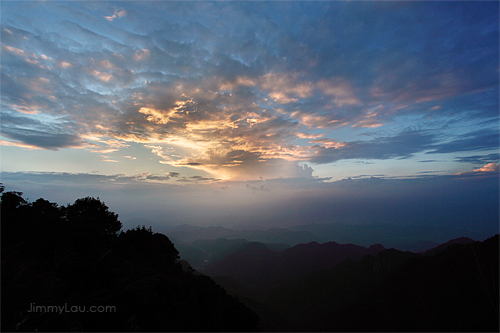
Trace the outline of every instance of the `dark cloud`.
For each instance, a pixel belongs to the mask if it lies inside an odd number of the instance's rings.
[[[492,153],[494,154],[482,155],[477,155],[461,157],[457,157],[454,161],[466,163],[481,164],[483,165],[489,163],[498,162],[500,159],[500,154],[498,153]]]
[[[21,181],[24,179],[28,179],[35,182],[52,182],[64,180],[64,182],[74,183],[76,184],[81,183],[92,182],[109,181],[113,181],[121,175],[111,175],[111,176],[92,173],[80,173],[58,172],[3,172],[7,180],[14,181]]]
[[[194,176],[190,176],[192,177],[183,177],[181,178],[176,180],[177,182],[192,183],[196,183],[205,181],[212,182],[221,180],[219,179],[218,179],[210,177]]]
[[[180,173],[176,172],[170,172],[168,173],[170,177],[179,177]]]
[[[327,163],[345,159],[395,159],[408,158],[415,154],[432,148],[432,144],[436,141],[435,135],[426,131],[418,131],[408,130],[400,133],[394,136],[386,137],[378,137],[372,140],[366,141],[345,142],[344,145],[337,148],[326,148],[319,146],[314,146],[316,149],[316,155],[310,159],[310,163]]]
[[[3,126],[11,127],[14,126],[41,127],[44,124],[40,121],[26,116],[18,116],[5,112],[1,114],[2,127]]]
[[[427,152],[431,154],[463,152],[475,151],[494,150],[500,146],[499,142],[500,138],[498,130],[482,130],[461,135],[456,139],[449,142],[437,144],[433,145],[433,151]]]
[[[86,146],[78,135],[50,133],[27,129],[18,129],[14,130],[7,128],[2,128],[2,135],[30,146],[51,150],[57,150],[60,148],[76,148]]]
[[[381,136],[371,140],[363,141],[343,142],[339,147],[325,148],[321,146],[314,146],[316,155],[309,160],[313,163],[327,163],[345,159],[401,159],[408,158],[419,152],[426,152],[427,154],[450,153],[459,153],[464,152],[494,150],[499,147],[499,135],[497,130],[486,130],[470,132],[465,134],[459,135],[453,140],[445,142],[440,142],[442,139],[438,132],[427,130],[407,130],[393,136]],[[468,158],[464,157],[457,158],[457,161],[466,162],[470,162],[474,161],[478,163],[498,160],[498,154],[492,154],[486,159],[477,159],[477,156]],[[433,162],[436,160],[427,160],[419,162]]]
[[[253,186],[249,184],[246,184],[246,187],[251,190],[254,191],[263,191],[268,192],[270,191],[269,187],[265,184],[262,184],[258,186]]]
[[[146,178],[144,179],[149,180],[162,181],[166,181],[170,179],[171,177],[168,175],[169,176],[152,175],[148,175],[144,177]]]

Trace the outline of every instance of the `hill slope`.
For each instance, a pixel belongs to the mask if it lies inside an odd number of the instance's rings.
[[[475,242],[464,245],[454,245],[434,255],[426,256],[391,249],[383,251],[375,256],[367,256],[356,262],[344,262],[327,271],[311,274],[298,280],[282,286],[270,293],[267,304],[270,311],[275,311],[289,325],[274,326],[271,330],[316,331],[499,331],[498,313],[499,297],[498,291],[499,271],[499,236],[497,235],[482,242]]]
[[[341,245],[334,242],[322,244],[315,242],[300,244],[288,249],[278,252],[271,251],[261,243],[253,242],[245,245],[242,249],[215,263],[204,267],[201,271],[210,276],[223,276],[232,277],[250,289],[256,292],[269,291],[285,281],[289,281],[313,272],[331,268],[346,259],[357,260],[368,254],[374,255],[385,249],[380,245],[375,245],[368,248],[350,244]]]

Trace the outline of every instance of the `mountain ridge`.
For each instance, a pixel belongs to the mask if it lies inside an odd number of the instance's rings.
[[[351,244],[340,244],[333,242],[322,243],[312,242],[305,244],[300,244],[280,252],[275,252],[267,249],[263,243],[252,242],[245,245],[242,249],[219,261],[203,268],[201,272],[210,276],[227,276],[233,278],[254,291],[259,292],[272,289],[282,282],[292,280],[309,273],[330,268],[346,259],[357,260],[368,254],[375,255],[384,248],[379,244],[368,248]]]

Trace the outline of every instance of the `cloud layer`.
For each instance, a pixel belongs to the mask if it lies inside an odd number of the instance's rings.
[[[185,182],[312,176],[312,167],[344,160],[388,160],[411,159],[420,154],[445,156],[448,162],[498,161],[498,58],[498,2],[394,3],[303,2],[289,3],[180,3],[172,2],[78,3],[2,2],[2,70],[2,144],[27,149],[83,149],[99,155],[101,161],[126,163],[119,156],[130,156],[126,149],[137,143],[171,172],[182,172]]]

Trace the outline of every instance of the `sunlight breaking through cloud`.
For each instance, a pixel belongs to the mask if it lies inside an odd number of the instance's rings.
[[[479,6],[481,21],[467,21],[465,13],[456,18],[451,14],[466,4],[446,4],[442,10],[429,3],[382,4],[378,7],[371,3],[311,3],[311,13],[302,12],[299,2],[283,9],[300,18],[302,25],[312,28],[299,31],[282,17],[264,15],[268,8],[282,9],[280,3],[259,3],[250,11],[240,3],[200,4],[146,3],[117,6],[111,3],[79,4],[1,4],[7,18],[17,16],[19,20],[7,19],[2,22],[2,144],[11,147],[57,150],[85,147],[90,153],[110,155],[100,161],[118,161],[121,156],[135,156],[120,163],[125,168],[134,168],[132,161],[142,161],[155,170],[164,166],[177,170],[200,172],[199,176],[220,179],[256,179],[260,177],[295,177],[295,168],[302,162],[331,176],[337,174],[339,161],[370,160],[366,167],[375,175],[388,166],[386,161],[407,160],[413,172],[419,172],[418,154],[446,154],[445,161],[436,172],[472,167],[465,162],[469,152],[482,152],[487,155],[498,149],[498,78],[490,69],[498,66],[498,34],[494,12]],[[234,17],[234,24],[223,20],[218,5]],[[415,19],[426,12],[433,13],[433,19]],[[401,21],[397,34],[393,28],[393,20]],[[362,19],[366,16],[375,17],[372,21]],[[354,28],[364,22],[363,29]],[[32,117],[27,123],[23,115]]]

